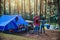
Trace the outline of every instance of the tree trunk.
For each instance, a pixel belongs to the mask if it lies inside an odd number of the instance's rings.
[[[58,19],[59,29],[60,27],[60,2],[59,4],[60,0],[57,0],[58,8]]]
[[[48,4],[50,8],[49,20],[49,24],[52,24],[50,22],[51,10],[51,1],[49,0],[48,3]]]
[[[19,5],[19,0],[17,2],[17,6],[18,16],[19,14],[19,8],[20,10]]]
[[[14,11],[14,15],[16,12],[16,0],[15,0],[14,4],[15,2]]]
[[[6,7],[5,6],[6,0],[4,0],[4,16],[6,13]]]
[[[21,14],[23,18],[23,0],[21,0]]]
[[[36,15],[38,15],[37,10],[37,6],[38,0],[36,0]]]
[[[32,15],[31,11],[31,7],[30,0],[29,1],[29,11],[30,19],[30,21],[32,17],[30,16]]]
[[[2,5],[2,0],[0,0],[0,17],[2,14],[2,8],[1,3]]]
[[[34,0],[34,12],[36,16],[37,14],[37,4],[38,0]]]
[[[47,0],[45,0],[45,19],[46,17],[46,13],[47,15],[46,10],[47,4]]]
[[[41,0],[40,1],[40,19],[41,17]]]
[[[26,20],[26,16],[25,5],[25,0],[24,1],[24,17]]]
[[[9,14],[11,14],[11,0],[9,0]]]

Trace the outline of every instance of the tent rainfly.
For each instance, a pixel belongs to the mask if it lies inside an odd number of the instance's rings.
[[[27,26],[28,24],[21,16],[17,15],[4,15],[0,17],[0,31],[4,31],[13,29],[17,29],[18,27],[18,25],[23,25]]]

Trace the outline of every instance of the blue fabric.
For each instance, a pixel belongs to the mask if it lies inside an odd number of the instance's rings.
[[[1,26],[0,27],[0,31],[3,31],[3,28],[5,27]]]
[[[0,17],[0,30],[3,31],[4,31],[5,27],[7,31],[9,27],[10,30],[10,27],[13,27],[11,26],[16,27],[10,24],[10,22],[15,19],[16,16],[17,18],[17,15],[4,15]],[[9,26],[8,27],[8,25],[9,25]]]
[[[14,22],[10,22],[4,29],[5,30],[17,29],[18,27]]]
[[[14,21],[18,26],[19,24],[27,26],[29,24],[20,16],[18,16],[18,20],[17,23],[14,19]]]
[[[49,24],[45,24],[46,28],[49,29],[50,27],[50,25]]]
[[[25,20],[20,16],[18,16],[19,20],[18,19],[18,23],[26,25],[28,25],[27,21],[26,23]]]
[[[50,27],[50,25],[46,25],[47,29],[51,28]]]
[[[14,19],[17,15],[4,15],[0,17],[0,26],[5,26]]]
[[[20,24],[23,25],[21,24],[28,25],[27,21],[26,23],[25,21],[21,16],[17,15],[4,15],[0,17],[0,29],[1,31],[14,29],[18,28],[18,25]],[[18,21],[16,22],[15,23],[15,18],[18,17]]]

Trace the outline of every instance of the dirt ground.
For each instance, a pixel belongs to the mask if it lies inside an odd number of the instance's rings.
[[[25,33],[21,33],[11,34],[13,35],[17,35],[18,37],[22,36],[26,38],[30,38],[29,40],[33,40],[31,39],[38,40],[60,40],[60,32],[56,30],[52,31],[54,30],[46,30],[46,31],[45,35],[44,33],[40,34],[42,33],[37,34]],[[22,39],[18,39],[16,40],[20,40]],[[10,38],[5,38],[8,39]],[[23,40],[25,40],[24,38]],[[13,39],[13,38],[12,37],[12,39]],[[27,40],[28,39],[26,39],[26,40]]]
[[[45,35],[44,33],[40,34],[40,33],[36,35],[37,34],[30,34],[32,33],[28,34],[24,34],[25,37],[30,38],[34,38],[36,40],[60,40],[60,32],[59,32],[56,30],[46,30],[46,31]]]

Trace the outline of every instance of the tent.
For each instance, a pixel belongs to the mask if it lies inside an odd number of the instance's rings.
[[[29,24],[26,22],[25,21],[21,16],[17,15],[4,15],[0,17],[0,31],[4,31],[13,29],[17,29],[19,24],[21,25],[24,24],[26,26]],[[18,20],[16,21],[15,21],[17,16]]]
[[[49,29],[50,28],[50,24],[45,23],[47,24],[45,24],[45,29]]]

